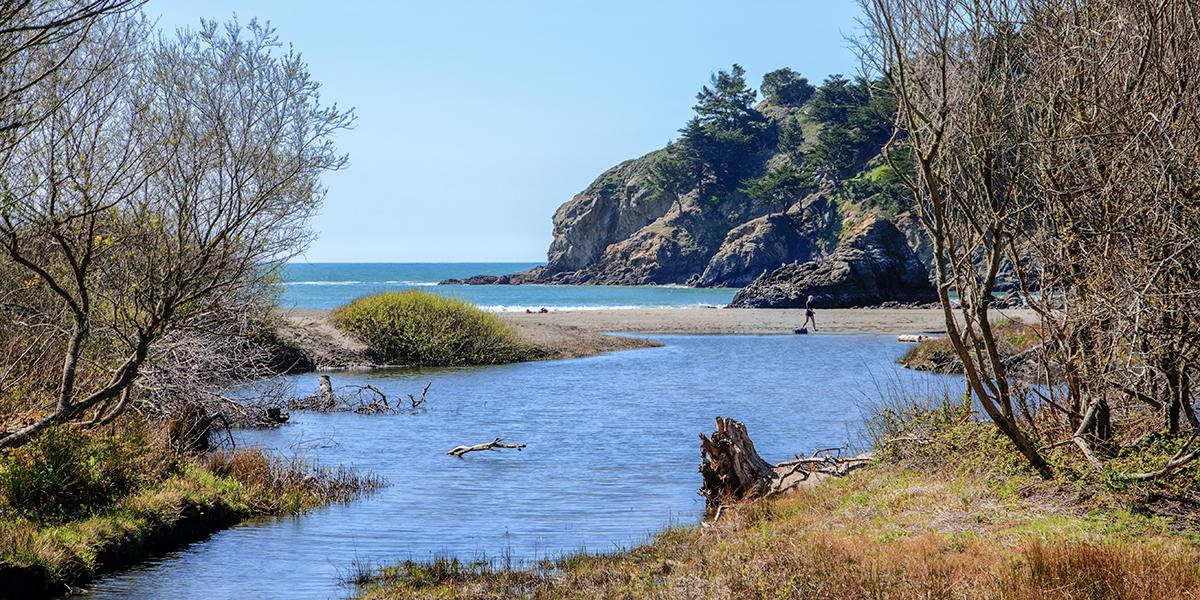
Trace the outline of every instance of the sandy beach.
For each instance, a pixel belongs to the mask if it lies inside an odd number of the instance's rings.
[[[500,313],[501,317],[523,329],[535,324],[566,326],[597,332],[680,334],[790,334],[804,322],[804,309],[765,309],[650,308],[604,310],[560,311],[543,314]],[[943,312],[939,309],[882,309],[827,309],[817,311],[817,333],[881,333],[892,334],[945,333]],[[1032,323],[1038,319],[1032,310],[995,310],[993,319],[1018,318]]]
[[[647,308],[561,311],[545,313],[496,313],[519,330],[528,341],[542,348],[546,359],[579,357],[620,350],[658,346],[660,342],[634,337],[605,335],[610,333],[711,335],[718,334],[789,334],[804,321],[804,311],[800,309]],[[279,310],[286,323],[280,333],[306,350],[322,370],[373,368],[363,345],[335,328],[326,320],[330,311],[319,309],[291,308]],[[890,334],[944,333],[943,312],[939,309],[827,309],[817,311],[817,334],[875,333]],[[1036,314],[1029,310],[995,310],[993,319],[1018,318],[1027,322],[1037,321]]]

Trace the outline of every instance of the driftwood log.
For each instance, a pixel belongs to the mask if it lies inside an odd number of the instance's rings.
[[[699,468],[703,481],[700,493],[705,499],[708,513],[719,515],[723,506],[756,498],[775,495],[794,488],[803,483],[833,476],[843,476],[870,463],[874,458],[868,454],[847,458],[840,458],[840,449],[831,448],[813,451],[812,455],[773,465],[760,457],[743,423],[726,417],[717,417],[715,430],[710,438],[701,434],[701,463]]]
[[[765,495],[774,484],[778,476],[773,467],[758,454],[743,424],[735,420],[717,416],[715,430],[710,438],[701,433],[701,464],[699,469],[703,479],[701,494],[705,497],[707,506],[714,510],[721,505]]]
[[[457,457],[461,457],[469,452],[482,451],[493,451],[504,448],[516,449],[520,451],[527,446],[524,444],[515,444],[505,443],[502,438],[497,437],[492,441],[485,443],[468,446],[466,445],[459,445],[446,454]]]

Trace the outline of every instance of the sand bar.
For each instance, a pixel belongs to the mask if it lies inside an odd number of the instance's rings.
[[[648,308],[558,311],[537,314],[497,313],[515,326],[526,339],[546,351],[544,358],[571,358],[620,350],[658,346],[659,342],[633,337],[612,337],[605,333],[662,334],[790,334],[804,322],[804,311],[799,309]],[[279,310],[288,325],[280,332],[307,350],[321,369],[373,368],[363,345],[330,325],[327,320],[328,310],[291,308]],[[817,311],[817,334],[871,333],[892,334],[943,333],[945,329],[942,310],[938,309],[828,309]],[[1036,314],[1029,310],[995,310],[993,319],[1019,318],[1027,322],[1036,322]]]

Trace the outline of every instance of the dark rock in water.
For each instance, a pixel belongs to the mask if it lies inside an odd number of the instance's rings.
[[[1023,308],[1027,306],[1022,295],[1016,289],[1010,289],[1007,294],[993,300],[990,305],[992,308],[1005,309]]]
[[[514,285],[528,283],[534,283],[537,279],[535,275],[530,274],[537,270],[532,271],[503,275],[477,275],[462,279],[449,279],[439,282],[439,285]]]
[[[876,306],[886,302],[923,303],[936,301],[936,293],[929,281],[927,269],[908,245],[902,233],[889,221],[877,218],[868,218],[828,257],[799,264],[787,265],[760,277],[734,297],[729,307],[748,308],[795,308],[804,306],[808,295],[814,296],[814,306],[821,308],[839,308]]]
[[[462,279],[456,279],[452,278],[439,282],[439,285],[501,285],[510,283],[510,277],[506,275],[497,276],[495,275],[477,275]]]

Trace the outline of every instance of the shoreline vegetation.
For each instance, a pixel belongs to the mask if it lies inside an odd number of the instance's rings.
[[[1200,24],[1192,3],[1053,3],[860,0],[862,78],[830,77],[818,87],[788,68],[766,74],[759,98],[736,63],[699,90],[694,116],[668,147],[612,168],[557,212],[547,265],[508,278],[563,283],[749,285],[733,305],[795,307],[815,297],[818,332],[944,335],[914,347],[907,365],[963,375],[963,396],[908,399],[889,389],[862,429],[871,452],[853,459],[862,469],[817,481],[803,467],[830,456],[766,463],[741,427],[734,436],[701,437],[706,520],[615,555],[572,556],[523,569],[483,562],[405,563],[353,574],[365,597],[950,598],[1144,600],[1200,598],[1200,368],[1200,60]],[[355,124],[354,112],[326,102],[299,54],[260,22],[208,22],[164,36],[135,0],[34,0],[0,12],[0,357],[0,596],[48,596],[247,519],[291,514],[357,497],[384,484],[373,477],[224,445],[238,412],[262,411],[261,426],[286,420],[277,397],[227,398],[229,387],[282,372],[387,366],[472,365],[573,357],[658,344],[631,334],[787,334],[805,320],[800,310],[660,309],[489,314],[457,300],[415,291],[363,298],[333,312],[276,309],[282,266],[305,251],[325,195],[322,177],[349,165],[335,138]],[[935,300],[940,309],[819,309]],[[335,406],[329,377],[320,378],[321,405]],[[775,485],[800,472],[806,484],[788,491]]]

